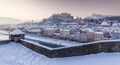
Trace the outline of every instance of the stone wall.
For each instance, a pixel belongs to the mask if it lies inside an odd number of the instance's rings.
[[[11,41],[9,40],[1,40],[0,43],[0,45],[9,43]]]
[[[44,55],[51,58],[60,57],[66,57],[75,56],[79,56],[91,54],[94,54],[102,52],[107,52],[105,53],[114,52],[120,52],[120,41],[110,42],[102,42],[91,44],[82,45],[70,47],[58,49],[51,50],[43,47],[32,44],[28,42],[22,41],[21,39],[20,43],[21,41],[21,44],[31,49],[32,50],[34,50],[36,52]]]
[[[102,52],[108,53],[111,52],[120,52],[120,42],[103,42],[99,43],[91,44],[86,45],[78,46],[66,48],[54,50],[51,51],[51,57],[66,57],[75,56],[79,56],[91,54],[94,54]]]
[[[20,43],[26,47],[27,47],[32,50],[38,53],[42,54],[46,56],[51,57],[50,54],[51,56],[50,52],[52,52],[50,50],[40,46],[32,44],[28,42],[20,40]]]

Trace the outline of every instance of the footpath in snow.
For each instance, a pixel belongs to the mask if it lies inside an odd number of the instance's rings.
[[[89,55],[81,56],[68,57],[62,58],[49,58],[35,52],[25,47],[18,43],[11,42],[11,43],[3,45],[0,45],[0,65],[120,65],[120,53],[102,53]]]

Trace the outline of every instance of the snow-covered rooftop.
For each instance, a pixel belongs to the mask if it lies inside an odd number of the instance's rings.
[[[60,31],[68,31],[69,33],[70,29],[60,29]]]
[[[107,26],[111,25],[105,21],[100,24],[102,25],[109,25]]]
[[[45,56],[32,51],[32,50],[29,49],[25,47],[20,44],[17,44],[13,42],[11,42],[11,43],[3,45],[0,45],[0,65],[118,65],[120,64],[119,59],[120,61],[120,53],[104,53],[94,54],[82,56],[67,57],[61,58],[49,58]]]
[[[111,26],[117,26],[117,23],[115,23]]]
[[[113,23],[112,26],[115,27],[119,27],[120,25],[120,23]]]
[[[10,31],[10,35],[14,35],[25,34],[25,33],[18,29],[15,30],[11,32]]]
[[[91,32],[96,32],[90,28],[85,28],[84,30]]]
[[[95,32],[95,34],[103,34],[103,32]]]

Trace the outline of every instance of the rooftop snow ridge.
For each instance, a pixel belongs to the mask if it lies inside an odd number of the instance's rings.
[[[19,29],[17,29],[9,33],[12,35],[16,35],[23,34],[26,34]]]
[[[100,24],[102,25],[111,25],[105,21]]]

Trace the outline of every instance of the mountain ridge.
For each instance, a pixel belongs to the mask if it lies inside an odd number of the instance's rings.
[[[0,17],[0,24],[17,24],[22,22],[23,21],[15,18],[5,17]]]

